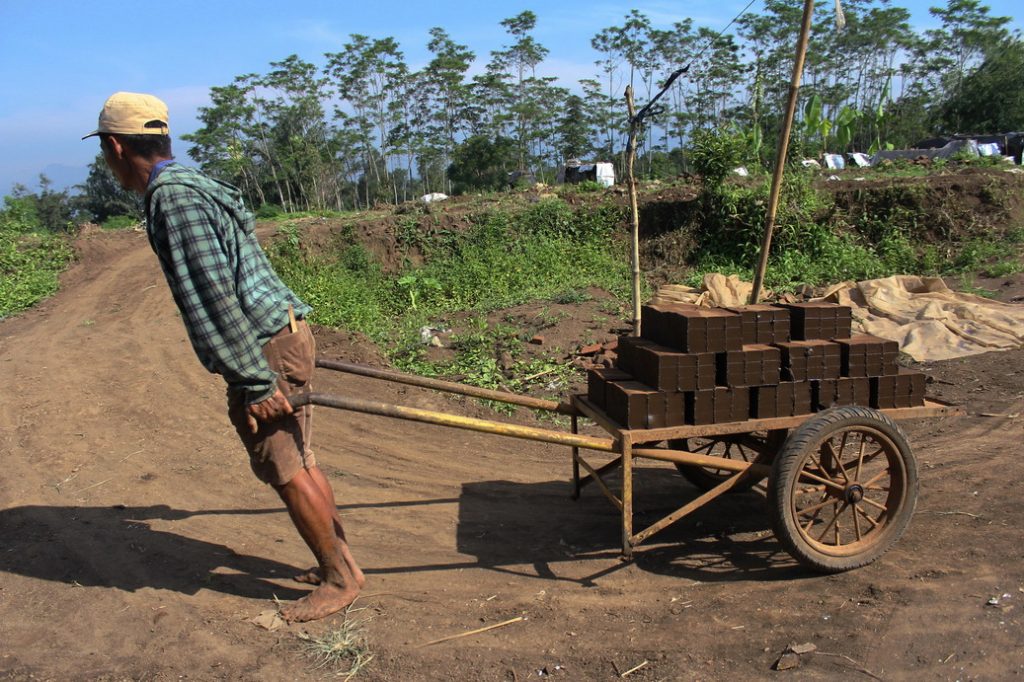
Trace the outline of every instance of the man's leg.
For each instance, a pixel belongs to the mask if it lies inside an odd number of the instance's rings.
[[[308,469],[303,469],[287,483],[275,488],[286,506],[296,528],[317,559],[322,582],[313,592],[298,601],[283,608],[281,613],[286,621],[301,622],[323,618],[345,608],[355,600],[359,592],[359,586],[343,555],[343,543],[337,535],[335,525],[337,516],[336,511]]]
[[[327,499],[332,515],[335,532],[340,542],[342,556],[349,570],[355,579],[357,585],[361,588],[365,583],[365,576],[353,557],[346,539],[344,529],[339,515],[337,511],[337,505],[332,486],[319,467],[314,466],[308,470],[311,477],[317,485],[323,495]]]
[[[365,585],[365,576],[352,555],[344,531],[340,517],[337,512],[337,505],[332,486],[319,467],[315,466],[306,470],[314,481],[327,501],[331,509],[335,532],[340,544],[340,550],[345,563],[355,580],[357,586],[361,588]],[[321,581],[321,574],[317,566],[294,577],[296,581],[309,584],[318,585]]]

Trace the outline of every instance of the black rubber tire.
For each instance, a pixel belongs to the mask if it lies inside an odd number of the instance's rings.
[[[708,468],[676,464],[677,469],[681,476],[702,491],[707,491],[717,486],[729,477]],[[776,429],[768,432],[765,438],[765,446],[760,450],[752,448],[758,454],[765,449],[770,451],[773,455],[779,451],[785,442],[788,433],[788,429]],[[731,489],[730,494],[749,490],[762,481],[765,477],[750,475]],[[686,439],[668,441],[669,448],[689,451],[690,440]],[[742,438],[751,434],[738,434],[734,437],[724,437],[699,439],[705,441],[728,442],[733,438]],[[771,463],[771,458],[765,463]]]
[[[874,561],[892,546],[904,533],[914,513],[919,486],[916,461],[904,433],[894,421],[879,411],[859,406],[846,406],[826,410],[809,419],[793,432],[775,459],[768,487],[767,500],[776,538],[801,565],[823,573],[836,573],[861,567]],[[861,441],[856,471],[842,464],[850,435],[859,433]],[[819,522],[819,509],[832,505],[832,521],[816,540],[812,535],[810,527]],[[840,519],[853,521],[855,533],[852,543],[842,544]],[[801,510],[798,495],[808,495],[814,503]],[[875,443],[880,449],[869,458],[864,454],[868,443]],[[871,482],[888,475],[888,487],[872,487]],[[835,445],[833,438],[839,438],[838,466],[828,466],[834,461]],[[868,506],[869,493],[884,494],[884,505],[874,498]],[[817,485],[814,476],[829,478],[833,485]],[[868,463],[876,473],[873,479],[866,479]],[[831,544],[823,539],[831,531],[834,536]],[[812,512],[805,525],[798,518]],[[797,490],[802,477],[807,487]],[[884,454],[884,461],[876,461],[878,454]],[[879,518],[869,519],[871,513],[877,513]]]

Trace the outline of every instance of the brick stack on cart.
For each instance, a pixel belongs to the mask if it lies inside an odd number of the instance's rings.
[[[710,309],[684,304],[644,305],[642,337],[625,336],[619,339],[617,364],[612,368],[588,371],[588,399],[626,430],[726,423],[809,414],[835,406],[860,405],[883,409],[925,405],[925,375],[897,366],[898,343],[868,335],[851,336],[851,309],[846,306],[819,302]]]

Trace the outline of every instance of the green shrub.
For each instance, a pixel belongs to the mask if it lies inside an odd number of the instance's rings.
[[[106,230],[110,230],[133,229],[139,225],[140,221],[137,217],[125,215],[111,216],[101,223],[101,227]]]
[[[72,252],[64,235],[58,235],[39,228],[33,231],[32,226],[24,222],[25,215],[16,208],[12,211],[10,205],[7,210],[0,211],[0,319],[28,308],[57,291],[58,277],[72,257]]]
[[[274,219],[283,215],[284,211],[281,207],[275,204],[267,203],[260,206],[254,213],[255,217],[259,219]]]

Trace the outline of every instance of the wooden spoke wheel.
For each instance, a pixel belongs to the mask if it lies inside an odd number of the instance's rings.
[[[669,441],[669,447],[699,454],[741,461],[752,462],[764,452],[770,456],[764,463],[770,463],[771,457],[782,447],[788,432],[785,428],[766,432],[758,432],[684,439]],[[736,473],[720,469],[677,464],[678,472],[691,483],[702,490],[710,490]],[[731,492],[748,490],[758,484],[763,478],[751,474],[733,488]]]
[[[831,409],[818,414],[795,430],[775,459],[768,489],[768,502],[776,535],[782,545],[802,564],[820,572],[835,573],[863,566],[875,560],[895,543],[905,530],[913,514],[918,490],[916,462],[905,436],[896,423],[882,413],[865,407],[850,406]]]

